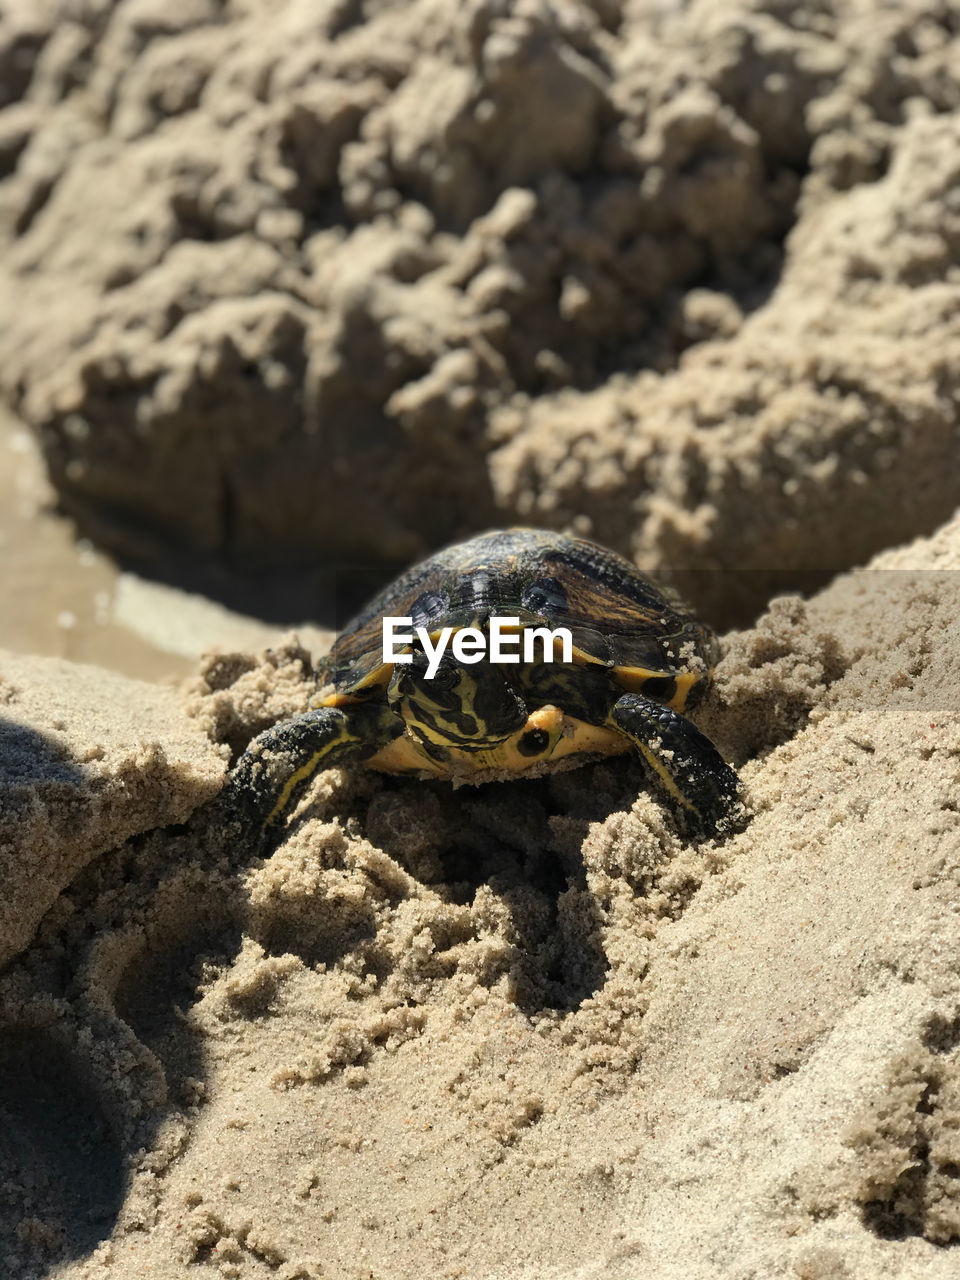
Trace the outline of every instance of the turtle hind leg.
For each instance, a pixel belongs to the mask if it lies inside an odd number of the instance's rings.
[[[258,735],[237,762],[216,802],[223,828],[236,828],[236,837],[260,849],[271,829],[279,827],[317,770],[350,760],[361,760],[372,755],[403,732],[403,722],[384,704],[357,703],[341,707],[321,707],[280,723]]]
[[[742,811],[740,780],[707,737],[687,718],[665,706],[637,694],[623,694],[612,707],[611,723],[632,741],[661,784],[681,810],[689,828],[705,836],[715,834],[720,825],[737,817]]]

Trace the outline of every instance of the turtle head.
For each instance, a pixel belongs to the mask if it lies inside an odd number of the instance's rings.
[[[480,751],[499,745],[526,723],[527,711],[521,696],[505,681],[498,668],[485,662],[469,665],[461,664],[448,653],[443,656],[432,678],[427,676],[428,660],[422,650],[414,649],[410,662],[396,664],[386,693],[390,706],[406,723],[411,732],[432,755],[445,748]]]

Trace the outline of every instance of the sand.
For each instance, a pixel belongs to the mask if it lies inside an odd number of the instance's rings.
[[[42,458],[30,433],[7,412],[0,408],[0,595],[0,648],[101,666],[135,678],[173,684],[195,669],[197,660],[213,648],[258,650],[277,642],[287,628],[230,608],[205,595],[129,571],[85,538],[78,538],[73,522],[56,508],[56,494],[45,475]],[[300,638],[317,654],[325,653],[334,637],[331,629],[298,622]],[[245,583],[242,597],[264,607],[259,583]],[[288,619],[308,616],[306,610],[287,615]]]
[[[216,788],[223,765],[216,748],[304,705],[311,660],[293,641],[262,658],[212,657],[179,699],[90,669],[72,668],[70,759],[83,762],[86,742],[107,743],[94,768],[128,784],[100,802],[101,851],[57,836],[55,819],[78,804],[59,777],[34,784],[47,806],[30,827],[6,828],[5,897],[23,904],[5,938],[22,952],[0,979],[7,1182],[0,1204],[10,1276],[44,1275],[52,1257],[67,1277],[641,1276],[953,1276],[959,1235],[960,783],[958,519],[931,539],[882,557],[806,602],[783,597],[749,630],[729,634],[704,724],[741,769],[755,814],[746,830],[720,844],[684,844],[635,761],[623,758],[542,779],[458,790],[338,770],[323,774],[279,847],[262,862],[219,844],[201,806],[187,827],[167,827]],[[66,665],[5,657],[6,682],[56,691]],[[124,761],[132,702],[164,747]],[[82,799],[104,787],[87,764],[63,765]],[[29,722],[39,734],[50,706],[34,706]],[[157,779],[157,760],[177,752],[176,766]],[[35,852],[38,831],[51,831],[39,869]],[[3,809],[22,778],[4,775]]]
[[[0,294],[17,300],[0,331],[0,391],[37,433],[63,507],[101,544],[148,563],[181,552],[320,575],[362,565],[397,568],[458,534],[519,522],[573,527],[647,563],[675,568],[756,570],[731,611],[728,591],[707,578],[689,590],[722,626],[753,618],[775,587],[795,587],[805,571],[837,572],[903,540],[932,532],[956,507],[957,210],[960,74],[955,5],[946,0],[699,0],[389,2],[89,0],[67,5],[7,0],[0,54],[18,98],[0,117],[0,155],[12,171],[0,190]]]
[[[100,669],[46,659],[24,659],[5,652],[0,659],[0,705],[3,709],[0,725],[0,876],[5,887],[0,912],[0,965],[31,939],[42,916],[81,868],[97,855],[154,826],[182,822],[196,806],[215,795],[223,779],[224,763],[207,738],[184,714],[175,691],[150,684],[125,680]]]
[[[936,1280],[957,1275],[960,1217],[960,490],[958,481],[960,13],[941,0],[680,3],[386,2],[7,0],[0,17],[0,392],[41,451],[62,513],[128,565],[301,574],[318,602],[340,601],[359,570],[386,570],[462,532],[517,520],[589,534],[673,575],[721,633],[722,661],[699,721],[743,775],[752,817],[720,842],[690,842],[630,755],[531,780],[457,789],[343,769],[322,773],[266,857],[224,839],[212,803],[231,759],[266,725],[307,705],[319,633],[277,639],[136,577],[110,589],[135,636],[115,671],[0,650],[0,1274],[13,1280],[418,1280],[431,1276],[484,1280]],[[131,679],[162,636],[190,673],[180,685]],[[48,535],[38,515],[16,531],[5,513],[0,549],[24,561]],[[0,644],[47,651],[47,630],[0,613]],[[22,600],[23,571],[0,557],[0,600]],[[115,660],[92,642],[79,615],[75,652]],[[208,626],[229,646],[198,661]]]

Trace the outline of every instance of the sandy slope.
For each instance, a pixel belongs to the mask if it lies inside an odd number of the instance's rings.
[[[245,1277],[592,1276],[952,1276],[960,1230],[960,936],[956,908],[960,876],[960,720],[957,689],[960,520],[929,541],[881,558],[808,602],[780,600],[753,630],[730,634],[706,724],[743,771],[756,812],[747,830],[718,847],[682,844],[634,762],[619,760],[540,780],[465,790],[328,772],[285,841],[262,865],[246,866],[242,849],[218,849],[200,814],[194,828],[135,839],[96,860],[56,901],[33,944],[0,982],[7,1070],[2,1097],[31,1168],[27,1185],[4,1184],[3,1220],[15,1233],[10,1275],[43,1274],[46,1249],[81,1255],[119,1214],[110,1241],[57,1274],[73,1277],[217,1275]],[[302,706],[307,655],[290,646],[265,662],[214,659],[187,695],[189,713],[216,738],[239,739],[269,716]],[[68,1181],[73,1144],[86,1142],[115,1191],[90,1226],[89,1188]],[[44,1123],[19,1101],[50,1085],[50,1073],[72,1099],[52,1160]],[[53,1053],[35,1082],[15,1051],[24,1027]],[[16,893],[37,887],[27,860],[8,882]],[[70,719],[78,741],[94,732],[80,707]],[[172,818],[160,798],[146,826]],[[55,888],[76,872],[63,854]],[[45,688],[51,678],[38,663],[31,683]]]
[[[40,918],[79,870],[98,854],[153,826],[183,821],[195,807],[217,793],[225,767],[196,725],[185,718],[174,690],[121,679],[102,670],[53,660],[24,658],[5,653],[0,660],[0,787],[4,804],[0,813],[0,875],[4,888],[0,912],[0,965],[30,940]]]

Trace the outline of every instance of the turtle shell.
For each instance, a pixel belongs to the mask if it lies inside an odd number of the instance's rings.
[[[621,686],[659,696],[649,681],[664,680],[663,701],[680,709],[693,689],[704,682],[715,659],[714,639],[671,592],[659,586],[624,558],[588,540],[525,527],[492,531],[448,547],[410,569],[377,595],[342,632],[324,663],[320,683],[333,685],[341,694],[367,689],[371,693],[388,679],[390,668],[382,662],[382,617],[409,617],[433,635],[445,627],[485,627],[491,616],[518,617],[522,625],[568,628],[572,634],[574,663],[606,666]],[[680,671],[688,673],[670,689],[665,688]]]

